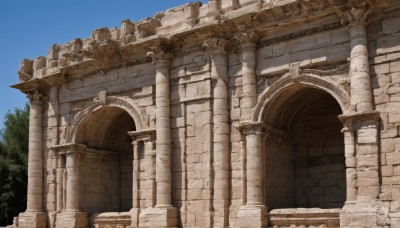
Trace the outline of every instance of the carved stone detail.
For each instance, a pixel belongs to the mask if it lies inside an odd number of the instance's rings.
[[[337,6],[336,5],[335,9],[337,13],[341,18],[341,22],[344,26],[348,27],[349,26],[358,26],[360,25],[365,26],[369,15],[371,12],[373,5],[375,2],[373,0],[367,1],[369,0],[352,0],[347,4],[348,8],[347,9],[343,9]]]
[[[152,61],[155,63],[159,61],[168,61],[172,60],[173,56],[174,55],[166,51],[166,47],[164,46],[154,46],[150,48],[149,52],[147,52],[147,56],[152,58]]]
[[[211,38],[205,41],[204,40],[203,47],[205,48],[212,51],[213,52],[217,51],[222,53],[226,53],[227,40],[222,38]]]
[[[89,44],[83,51],[85,57],[94,59],[104,63],[115,63],[121,61],[121,56],[119,52],[119,44],[117,41],[111,40],[111,35],[109,29],[105,27],[98,29],[94,30],[92,34],[92,40]]]
[[[31,80],[33,76],[33,61],[28,59],[24,59],[21,63],[20,68],[18,71],[19,79],[21,82]]]
[[[136,28],[136,24],[131,21],[132,20],[127,19],[122,21],[121,32],[121,36],[120,38],[123,45],[127,44],[136,40],[135,35]]]

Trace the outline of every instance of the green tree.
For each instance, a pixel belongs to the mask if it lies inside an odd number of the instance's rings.
[[[26,105],[24,109],[17,108],[12,112],[8,112],[5,117],[4,128],[0,133],[0,226],[12,223],[13,217],[26,209],[27,176],[28,150],[29,114],[29,105]]]

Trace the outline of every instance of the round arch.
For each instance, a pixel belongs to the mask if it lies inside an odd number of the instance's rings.
[[[256,122],[260,122],[264,121],[265,115],[267,115],[267,111],[269,103],[293,86],[299,86],[305,88],[311,88],[318,89],[327,93],[334,97],[339,104],[343,114],[349,109],[351,103],[349,94],[346,91],[342,86],[327,79],[324,79],[319,76],[311,74],[300,74],[299,77],[293,77],[289,75],[283,77],[278,80],[261,94],[259,99],[255,107],[253,112],[252,121]]]
[[[75,143],[78,130],[90,115],[104,107],[113,107],[121,109],[127,112],[132,118],[135,124],[137,132],[148,127],[148,121],[141,115],[139,107],[129,98],[125,97],[109,96],[104,99],[106,100],[96,98],[89,104],[77,113],[70,127],[67,131],[66,139],[66,143]]]

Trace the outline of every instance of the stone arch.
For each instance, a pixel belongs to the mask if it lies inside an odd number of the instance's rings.
[[[342,109],[342,113],[344,113],[349,109],[351,104],[350,97],[348,93],[339,83],[335,83],[328,79],[324,79],[319,76],[311,74],[302,74],[297,77],[293,77],[289,75],[284,76],[268,88],[260,95],[257,103],[255,107],[253,112],[252,121],[257,122],[263,122],[267,113],[268,105],[276,98],[284,92],[291,87],[295,86],[299,86],[305,88],[313,88],[321,90],[329,94],[336,99]]]
[[[140,130],[148,128],[148,120],[140,113],[140,109],[131,99],[126,97],[109,96],[103,101],[102,99],[96,98],[89,104],[77,113],[72,123],[70,128],[68,129],[66,139],[66,143],[75,143],[78,130],[90,115],[104,107],[113,107],[121,109],[127,112],[132,118],[134,122],[136,127],[136,131],[140,131]]]

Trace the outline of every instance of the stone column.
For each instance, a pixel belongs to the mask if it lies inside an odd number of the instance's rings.
[[[56,175],[57,175],[56,179],[57,185],[56,190],[57,188],[57,212],[61,212],[64,208],[64,188],[63,181],[64,183],[63,177],[65,169],[65,159],[64,155],[58,155],[57,158],[57,171]]]
[[[258,35],[254,32],[248,32],[246,33],[242,33],[236,36],[235,38],[240,41],[241,45],[242,53],[242,88],[241,111],[242,111],[241,118],[242,121],[251,120],[252,108],[257,104],[257,93],[256,70],[256,44],[258,39]]]
[[[344,135],[345,158],[346,170],[346,185],[347,189],[346,194],[346,204],[353,204],[356,202],[357,198],[357,170],[356,171],[357,166],[356,157],[354,128],[351,122],[345,122],[342,131]]]
[[[154,47],[147,55],[152,57],[154,63],[156,68],[156,129],[157,127],[156,136],[156,164],[157,172],[156,170],[157,188],[157,207],[170,207],[171,205],[171,155],[170,110],[170,91],[169,72],[172,55],[164,51],[162,47]]]
[[[64,171],[62,172],[57,172],[57,176],[60,175],[57,179],[61,178],[62,182],[57,185],[58,186],[65,183],[66,186],[62,186],[61,191],[65,190],[65,194],[60,192],[58,187],[57,190],[57,200],[63,199],[61,202],[57,201],[57,210],[62,206],[62,212],[56,215],[56,228],[86,228],[88,225],[88,216],[86,212],[81,212],[80,207],[80,158],[84,153],[86,146],[81,144],[66,144],[52,147],[50,149],[54,150],[58,157],[59,163],[59,167],[64,167],[64,162],[60,157],[65,157],[65,167],[57,171]],[[64,174],[66,171],[66,177]],[[64,205],[58,205],[62,203]],[[66,181],[63,179],[66,178]]]
[[[80,198],[79,189],[80,185],[79,180],[80,179],[79,172],[79,159],[80,155],[78,152],[74,151],[68,151],[66,155],[66,166],[67,176],[66,197],[66,201],[65,210],[69,212],[78,212],[79,210],[79,204]]]
[[[139,189],[139,174],[140,170],[139,163],[139,146],[137,141],[135,141],[132,143],[133,147],[133,171],[132,175],[133,179],[132,200],[132,208],[140,208],[138,193]]]
[[[156,216],[151,218],[146,218],[141,216],[140,226],[159,226],[161,227],[178,226],[178,214],[177,209],[172,206],[171,195],[172,190],[171,171],[171,148],[170,109],[170,84],[169,71],[172,58],[172,54],[166,52],[164,46],[156,46],[151,48],[151,51],[147,53],[147,56],[151,57],[156,69],[155,75],[156,79],[156,186],[156,209],[150,209],[146,212],[146,216]]]
[[[357,3],[354,1],[350,1],[350,9],[344,11],[338,10],[338,13],[342,20],[342,24],[350,31],[350,47],[351,51],[350,60],[350,67],[351,97],[351,102],[354,107],[355,105],[355,111],[360,112],[369,111],[373,110],[372,96],[370,74],[369,67],[368,48],[366,27],[367,23],[367,18],[370,12],[371,5],[364,1],[360,1]]]
[[[263,149],[264,130],[265,126],[261,123],[253,122],[242,122],[239,127],[246,140],[245,143],[245,148],[247,155],[246,169],[247,177],[247,184],[246,182],[247,190],[247,202],[245,206],[240,207],[238,212],[237,227],[265,227],[268,225],[267,216],[267,209],[265,205],[263,205]]]
[[[43,155],[42,140],[43,142],[42,134],[43,130],[42,127],[43,109],[42,107],[43,103],[41,94],[36,91],[28,95],[30,102],[29,131],[29,140],[28,171],[28,180],[27,203],[27,212],[39,212],[43,211],[43,159],[44,161]]]
[[[45,227],[46,221],[46,216],[43,210],[43,191],[44,177],[43,173],[44,167],[43,146],[42,148],[43,139],[42,135],[43,131],[42,127],[43,113],[43,96],[36,90],[35,90],[27,94],[30,101],[29,131],[29,138],[28,171],[27,203],[27,208],[26,212],[19,215],[19,227]]]
[[[212,38],[204,42],[204,46],[211,52],[211,77],[213,81],[213,141],[214,175],[214,194],[213,198],[214,214],[214,227],[224,227],[228,226],[229,210],[229,160],[229,142],[230,130],[228,104],[228,84],[227,61],[227,57],[225,49],[226,43],[226,39],[216,38]]]
[[[153,143],[154,145],[156,131],[153,129],[148,129],[140,131],[131,131],[127,133],[132,137],[133,143],[133,184],[132,197],[133,203],[132,201],[131,218],[132,222],[131,227],[139,227],[139,223],[140,223],[139,219],[140,207],[140,198],[139,191],[150,191],[155,192],[156,185],[152,185],[152,189],[139,189],[140,169],[141,163],[140,156],[139,152],[141,148],[139,147],[143,146],[145,157],[154,157],[153,147]],[[148,165],[148,163],[145,163],[144,166],[149,173],[151,173],[150,178],[153,178],[153,173],[155,168],[154,165]],[[155,194],[152,194],[152,201],[154,197],[155,199]],[[155,203],[150,206],[153,207],[155,206]],[[153,163],[153,161],[150,162]]]

